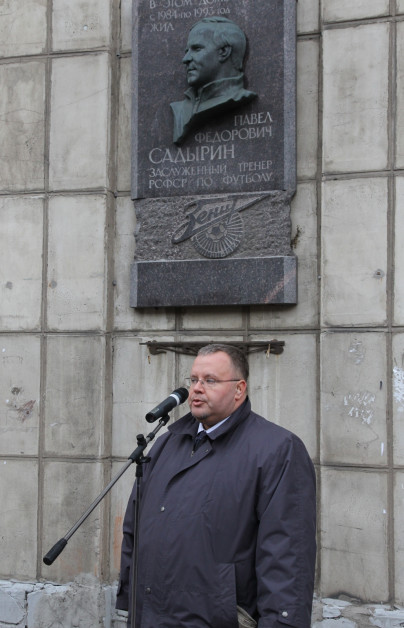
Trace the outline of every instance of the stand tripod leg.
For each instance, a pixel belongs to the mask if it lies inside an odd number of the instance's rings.
[[[139,520],[140,510],[141,488],[141,482],[143,475],[143,464],[149,461],[150,458],[142,456],[136,462],[136,497],[135,506],[134,529],[134,542],[132,555],[131,574],[131,593],[130,616],[130,627],[134,628],[136,621],[137,584],[138,576],[138,561],[139,539]],[[139,447],[143,446],[145,440],[143,435],[138,435],[137,439]]]

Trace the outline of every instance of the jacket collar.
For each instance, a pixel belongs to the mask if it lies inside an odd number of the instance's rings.
[[[194,104],[197,100],[200,103],[219,97],[227,97],[228,92],[232,93],[236,90],[242,90],[244,86],[244,75],[240,74],[239,76],[220,79],[209,83],[203,86],[200,91],[199,98],[197,96],[197,90],[190,88],[185,92],[185,96],[190,99]]]
[[[245,401],[229,418],[224,424],[209,434],[209,438],[213,441],[227,433],[232,431],[249,416],[251,409],[251,404],[248,396]],[[198,429],[198,421],[193,417],[191,413],[187,413],[186,415],[168,427],[168,431],[172,434],[186,434],[195,437]]]

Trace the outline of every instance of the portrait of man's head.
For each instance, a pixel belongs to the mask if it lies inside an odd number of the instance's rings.
[[[219,79],[237,75],[242,72],[244,56],[246,49],[246,38],[242,30],[233,22],[225,18],[218,17],[214,18],[206,18],[195,24],[190,30],[184,57],[182,61],[186,67],[187,81],[190,86],[199,88],[208,83]]]
[[[133,5],[132,104],[132,187],[136,198],[162,198],[179,196],[261,191],[290,189],[295,185],[296,75],[296,0],[157,0],[135,0]]]
[[[184,100],[171,103],[174,119],[173,142],[179,145],[185,140],[189,132],[219,113],[241,106],[255,98],[256,94],[244,88],[243,66],[247,43],[245,34],[236,23],[226,18],[218,16],[213,16],[201,20],[195,24],[190,29],[182,62],[185,67],[188,88],[184,95]]]

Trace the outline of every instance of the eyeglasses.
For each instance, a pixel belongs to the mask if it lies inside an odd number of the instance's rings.
[[[194,387],[199,383],[205,388],[214,388],[217,384],[221,383],[234,382],[240,381],[240,379],[216,380],[218,379],[210,378],[203,379],[194,377],[186,378],[186,381],[189,387]]]

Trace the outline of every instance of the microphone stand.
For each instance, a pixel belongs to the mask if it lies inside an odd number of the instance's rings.
[[[127,462],[93,502],[74,525],[66,534],[65,536],[58,540],[42,559],[46,566],[50,566],[61,553],[66,546],[68,541],[126,471],[134,462],[137,466],[136,473],[136,493],[135,514],[134,545],[132,557],[132,585],[131,608],[131,624],[134,626],[136,604],[136,591],[138,560],[139,532],[138,528],[140,507],[140,488],[143,471],[142,465],[150,461],[150,457],[143,457],[143,453],[150,441],[154,439],[157,433],[171,419],[167,413],[160,419],[156,428],[145,437],[142,433],[137,436],[137,447],[129,457]]]

